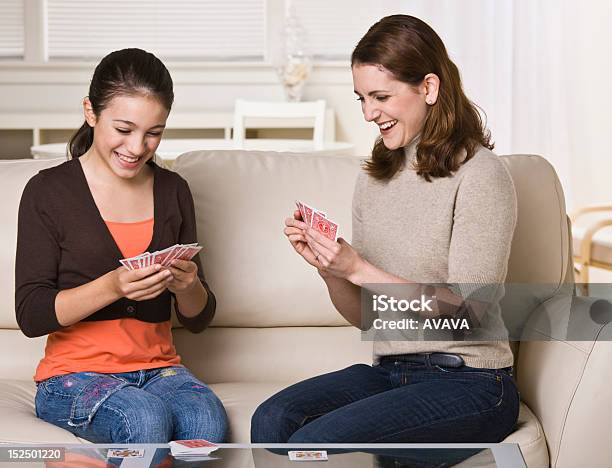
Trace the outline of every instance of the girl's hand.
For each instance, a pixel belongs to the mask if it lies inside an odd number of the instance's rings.
[[[310,250],[314,256],[318,268],[323,276],[330,275],[347,280],[355,284],[355,274],[365,262],[351,245],[342,238],[339,238],[337,242],[330,239],[311,227],[307,227],[304,236]]]
[[[305,259],[307,263],[317,268],[320,266],[313,252],[307,243],[305,236],[305,230],[309,227],[302,219],[299,210],[294,210],[294,218],[285,218],[285,226],[284,233],[290,242],[295,251]]]
[[[169,270],[161,270],[161,265],[151,265],[151,266],[134,270],[129,270],[122,266],[110,272],[109,278],[113,289],[118,296],[138,301],[142,301],[152,299],[161,294],[166,289],[172,274]]]
[[[171,263],[167,271],[171,272],[171,276],[167,286],[169,291],[175,294],[181,294],[189,291],[199,280],[197,275],[198,269],[195,262],[186,260],[174,259]]]

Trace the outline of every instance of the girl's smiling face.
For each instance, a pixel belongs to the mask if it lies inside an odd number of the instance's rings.
[[[88,99],[84,99],[85,117],[88,124],[94,128],[94,140],[90,152],[104,162],[115,175],[122,178],[132,178],[138,175],[148,160],[152,158],[160,142],[169,112],[157,99],[149,95],[120,95],[111,99],[106,107],[96,116]]]

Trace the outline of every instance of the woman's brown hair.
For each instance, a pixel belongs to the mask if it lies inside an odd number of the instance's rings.
[[[351,57],[351,65],[381,65],[398,80],[416,87],[421,84],[425,76],[430,73],[436,74],[440,81],[437,101],[430,106],[421,132],[417,150],[415,168],[418,174],[428,181],[433,178],[448,177],[463,163],[472,158],[478,144],[492,150],[490,132],[486,130],[476,106],[464,94],[458,69],[450,59],[442,41],[433,29],[420,19],[406,15],[392,15],[382,19],[372,26],[356,46]],[[371,158],[365,164],[365,171],[378,180],[389,180],[404,167],[406,160],[404,148],[388,150],[380,136],[375,142]],[[464,150],[467,154],[466,158],[460,158]]]

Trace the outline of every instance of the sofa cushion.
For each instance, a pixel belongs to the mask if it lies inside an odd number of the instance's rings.
[[[0,443],[45,443],[70,444],[86,442],[63,429],[38,419],[35,414],[34,399],[36,392],[36,387],[33,381],[0,379],[0,411],[2,415],[0,419]],[[231,430],[230,441],[248,443],[250,439],[250,419],[257,406],[270,396],[286,387],[289,383],[277,382],[241,382],[211,385],[213,390],[222,400],[229,418]]]
[[[518,443],[522,454],[528,468],[549,468],[549,460],[544,433],[541,426],[532,412],[523,402],[519,409],[518,429],[503,441],[505,443]],[[495,468],[499,465],[491,462],[490,457],[485,451],[480,453],[454,466],[454,468]]]
[[[199,334],[193,334],[183,329],[174,329],[174,339],[177,350],[186,366],[196,375],[208,384],[223,382],[262,382],[282,380],[286,382],[296,382],[316,375],[341,369],[357,363],[372,363],[372,342],[361,341],[359,331],[353,327],[290,327],[268,328],[238,328],[212,327]]]
[[[55,443],[59,444],[68,443],[79,443],[80,439],[67,431],[39,419],[35,416],[34,401],[36,387],[33,381],[1,379],[0,384],[0,411],[2,415],[0,419],[0,443]]]
[[[238,443],[250,443],[250,424],[252,416],[258,406],[271,396],[290,385],[290,383],[284,382],[273,381],[271,382],[251,382],[221,383],[210,386],[222,401],[230,422],[230,429],[229,442]]]
[[[10,160],[0,161],[0,172],[2,176],[0,187],[0,219],[2,219],[2,229],[0,229],[0,281],[0,296],[4,299],[0,308],[0,328],[18,329],[15,317],[15,306],[14,301],[15,289],[14,276],[18,210],[22,192],[28,180],[41,170],[58,165],[65,161],[65,158],[46,160]]]
[[[47,337],[28,338],[18,329],[0,329],[0,355],[3,357],[0,363],[0,379],[9,379],[32,380],[35,372],[36,367],[43,356]]]
[[[549,456],[544,432],[541,425],[536,417],[525,403],[521,402],[518,419],[517,430],[508,436],[503,442],[508,443],[518,443],[526,463],[529,468],[549,468]]]
[[[0,411],[3,415],[0,419],[0,443],[46,443],[71,444],[83,442],[83,439],[78,438],[69,432],[39,419],[35,416],[34,401],[36,387],[33,381],[0,379]],[[248,443],[250,439],[250,419],[257,406],[270,396],[284,388],[290,384],[281,382],[241,382],[211,385],[213,390],[222,400],[229,418],[231,430],[230,441]]]
[[[335,310],[329,298],[324,284],[314,269],[305,263],[293,250],[283,233],[285,218],[291,216],[295,208],[295,200],[301,200],[323,210],[340,225],[339,235],[349,240],[351,236],[351,213],[352,195],[361,160],[354,157],[320,156],[309,154],[245,151],[198,151],[181,155],[174,164],[174,170],[187,180],[194,198],[199,242],[204,246],[201,257],[207,278],[218,299],[217,314],[213,322],[214,326],[260,327],[346,325],[346,321]]]

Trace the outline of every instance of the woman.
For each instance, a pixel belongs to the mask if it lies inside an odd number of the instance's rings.
[[[172,296],[179,321],[192,332],[200,332],[209,325],[215,313],[215,297],[206,284],[198,256],[192,261],[174,259],[168,269],[155,265],[132,271],[118,264],[120,259],[182,243],[197,242],[193,201],[186,180],[152,162],[174,99],[172,80],[166,67],[154,55],[138,49],[124,49],[107,55],[95,69],[88,95],[83,102],[85,122],[69,142],[71,159],[57,167],[43,170],[27,183],[20,203],[16,265],[16,310],[19,326],[28,337],[48,335],[44,358],[39,363],[34,378],[37,384],[36,416],[90,441],[101,443],[164,443],[174,439],[202,438],[217,442],[225,440],[228,424],[223,405],[214,393],[182,366],[172,342],[170,308]]]
[[[516,200],[511,178],[498,158],[490,151],[493,147],[474,105],[464,96],[457,67],[452,63],[440,38],[428,25],[414,17],[394,14],[377,22],[357,44],[351,59],[354,87],[366,121],[376,123],[381,133],[357,181],[353,203],[353,246],[344,240],[333,242],[304,223],[298,212],[286,220],[285,233],[297,253],[318,270],[338,311],[352,324],[363,329],[369,325],[361,320],[360,294],[363,284],[400,284],[416,298],[421,297],[422,284],[455,284],[459,287],[436,287],[433,314],[442,314],[443,303],[457,314],[473,289],[504,282],[516,218]],[[257,410],[252,419],[252,442],[327,443],[372,442],[499,442],[512,432],[518,417],[519,396],[511,375],[513,357],[507,341],[374,341],[374,366],[359,364],[293,385],[268,399]]]

